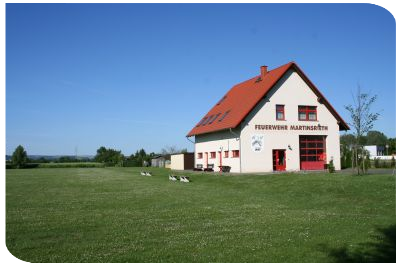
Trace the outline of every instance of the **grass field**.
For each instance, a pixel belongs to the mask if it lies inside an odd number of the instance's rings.
[[[393,261],[395,254],[395,176],[385,175],[352,176],[347,174],[330,174],[320,173],[300,174],[242,175],[221,176],[217,174],[191,173],[192,183],[173,182],[168,180],[168,169],[152,169],[153,177],[140,176],[138,168],[85,168],[39,169],[6,170],[6,243],[10,252],[19,259],[31,262],[324,262],[357,261]]]

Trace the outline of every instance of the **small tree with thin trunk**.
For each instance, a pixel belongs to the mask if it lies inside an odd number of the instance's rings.
[[[22,168],[26,163],[28,158],[27,155],[27,153],[21,145],[19,145],[15,150],[13,154],[11,160],[14,165],[18,168]]]
[[[371,109],[372,104],[376,101],[378,95],[371,96],[367,93],[362,92],[359,84],[356,95],[352,94],[353,100],[353,105],[348,105],[344,108],[349,111],[351,117],[351,121],[349,124],[354,128],[356,140],[355,147],[353,147],[355,166],[357,169],[357,173],[360,174],[360,163],[362,166],[362,172],[365,173],[365,169],[364,150],[360,145],[360,141],[362,137],[370,131],[373,127],[374,122],[377,120],[380,114],[372,112]],[[361,151],[361,162],[359,162],[359,154]]]
[[[0,142],[0,163],[4,162],[3,161],[4,155],[4,149],[2,145],[1,144]]]

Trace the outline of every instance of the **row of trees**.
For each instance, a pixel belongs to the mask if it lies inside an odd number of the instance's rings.
[[[132,167],[151,166],[151,159],[157,155],[153,152],[147,154],[143,148],[139,150],[127,157],[124,156],[121,151],[112,149],[108,149],[102,146],[97,151],[96,155],[94,159],[97,162],[103,163],[107,166],[127,166]],[[176,153],[184,153],[188,151],[185,149],[179,149],[174,146],[165,146],[161,151],[160,155],[164,156],[168,160],[170,159],[170,155]]]
[[[62,156],[56,159],[52,160],[42,157],[38,159],[29,159],[27,153],[23,147],[20,144],[15,150],[11,158],[11,163],[17,168],[21,168],[25,167],[29,163],[46,163],[53,162],[57,163],[80,162],[88,162],[93,161],[102,163],[106,166],[150,166],[152,158],[157,155],[153,152],[147,153],[143,148],[139,150],[127,157],[123,155],[121,151],[106,147],[102,146],[98,149],[97,148],[96,154],[93,160],[91,160],[88,158],[79,158],[68,156]],[[178,149],[174,146],[167,146],[162,149],[160,155],[164,156],[168,159],[171,154],[181,152],[187,152],[186,149]]]
[[[156,155],[153,153],[147,154],[143,148],[128,157],[124,156],[121,151],[103,147],[102,145],[97,151],[96,155],[93,160],[96,162],[102,163],[106,166],[146,166],[150,165],[151,158]],[[79,159],[69,156],[63,156],[58,158],[54,160],[49,160],[44,157],[35,160],[29,159],[26,150],[20,144],[15,150],[12,155],[11,162],[17,169],[26,167],[28,163],[47,163],[51,162],[60,163],[80,162],[84,162],[91,161],[87,158]]]
[[[94,161],[103,163],[108,166],[150,166],[151,162],[151,158],[156,157],[154,156],[158,155],[153,152],[148,154],[143,148],[139,150],[127,157],[124,156],[120,151],[112,149],[108,149],[104,147],[100,147],[97,151]],[[165,146],[161,151],[160,155],[164,156],[168,161],[171,154],[180,153],[184,153],[188,151],[185,149],[179,149],[174,146]]]
[[[143,148],[139,150],[127,157],[124,156],[120,150],[110,149],[112,148],[106,148],[103,146],[98,149],[94,158],[95,161],[102,163],[107,166],[150,166],[151,160],[156,154],[152,152],[148,154]]]

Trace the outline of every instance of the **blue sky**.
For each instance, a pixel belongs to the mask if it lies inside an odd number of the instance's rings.
[[[379,95],[373,110],[381,112],[381,117],[374,127],[390,137],[395,137],[395,20],[388,11],[375,5],[363,4],[145,4],[6,4],[6,154],[11,154],[17,145],[22,144],[29,154],[42,154],[51,155],[70,154],[93,155],[100,146],[113,147],[128,155],[143,147],[147,151],[159,152],[166,145],[193,150],[193,146],[185,137],[188,132],[217,101],[234,85],[258,74],[260,65],[268,65],[270,69],[295,60],[346,121],[350,118],[343,105],[352,103],[351,92],[360,84],[364,90]]]

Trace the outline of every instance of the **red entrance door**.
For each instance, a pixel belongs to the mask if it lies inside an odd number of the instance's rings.
[[[286,169],[286,150],[273,150],[273,170],[276,171],[285,171]]]

